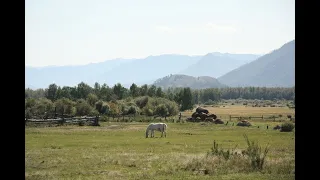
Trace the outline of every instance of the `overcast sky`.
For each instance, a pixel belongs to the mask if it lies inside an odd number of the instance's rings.
[[[70,65],[77,65],[103,61],[118,58],[144,58],[151,55],[169,54],[204,55],[210,52],[235,53],[265,54],[279,47],[295,38],[295,0],[163,0],[159,1],[153,0],[26,0],[25,31],[25,61],[27,66]]]

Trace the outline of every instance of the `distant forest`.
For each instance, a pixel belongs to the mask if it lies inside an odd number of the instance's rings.
[[[217,102],[223,99],[236,99],[240,98],[245,99],[273,100],[275,99],[294,100],[295,96],[295,87],[287,88],[276,87],[272,88],[266,87],[253,87],[221,88],[211,88],[195,90],[188,88],[169,88],[164,90],[160,87],[144,85],[138,86],[133,83],[128,90],[119,83],[110,88],[107,84],[100,85],[99,83],[95,83],[93,87],[81,81],[77,86],[73,87],[65,86],[61,87],[51,83],[48,88],[33,90],[29,88],[25,89],[25,98],[46,98],[54,102],[56,100],[63,98],[67,98],[71,100],[86,99],[89,94],[94,95],[100,100],[104,101],[121,100],[130,97],[134,98],[139,96],[160,97],[165,98],[178,103],[179,105],[184,89],[186,89],[191,92],[192,102],[194,104],[198,104],[205,103],[209,101],[215,101]]]

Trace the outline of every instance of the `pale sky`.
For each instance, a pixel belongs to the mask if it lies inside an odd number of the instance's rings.
[[[197,55],[204,55],[211,52],[264,54],[276,49],[295,38],[295,0],[159,0],[35,0],[26,0],[25,12],[25,62],[27,66],[72,65],[88,64],[118,58],[144,58],[151,55],[170,54]]]

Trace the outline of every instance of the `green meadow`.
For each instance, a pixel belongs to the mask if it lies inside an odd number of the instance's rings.
[[[294,169],[295,165],[295,132],[283,132],[271,129],[276,125],[284,122],[278,122],[257,120],[252,122],[253,126],[249,127],[241,127],[235,125],[237,121],[233,119],[234,127],[231,122],[227,124],[197,123],[186,122],[182,123],[168,123],[167,138],[160,138],[160,132],[155,132],[155,138],[145,138],[145,131],[148,123],[140,122],[101,122],[99,127],[70,125],[53,127],[25,127],[25,173],[26,179],[127,179],[247,179],[251,180],[262,179],[295,179]],[[261,153],[257,156],[262,156],[266,147],[269,148],[261,168],[256,168],[252,163],[252,159],[244,153],[249,149],[243,134],[248,136],[250,142],[256,142],[261,149]],[[220,154],[208,154],[213,146],[214,140],[218,145],[220,150],[225,152],[229,150],[228,158]],[[285,113],[279,111],[275,113]]]

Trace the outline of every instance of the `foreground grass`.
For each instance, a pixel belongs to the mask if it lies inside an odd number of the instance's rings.
[[[25,132],[26,137],[25,164],[26,179],[213,179],[238,179],[295,179],[293,172],[295,165],[294,151],[295,153],[294,132],[286,133],[268,129],[249,127],[243,127],[196,123],[168,124],[167,138],[144,138],[147,123],[102,123],[100,127],[74,126],[67,126],[44,128],[26,127]],[[269,143],[270,149],[264,169],[260,171],[254,171],[246,159],[242,157],[236,157],[227,161],[219,157],[207,157],[206,154],[212,146],[214,140],[223,148],[234,148],[237,144],[237,150],[241,151],[247,146],[243,136],[245,132],[251,140],[258,140],[260,145],[264,147]],[[208,173],[202,173],[203,169],[207,169]],[[160,132],[156,132],[156,137],[160,136]]]

